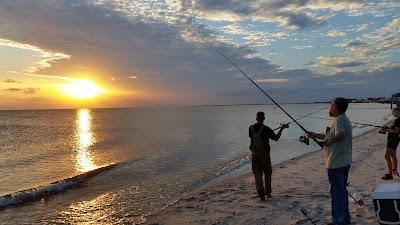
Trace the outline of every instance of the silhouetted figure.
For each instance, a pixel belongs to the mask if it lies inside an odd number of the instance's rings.
[[[250,149],[252,152],[252,169],[255,179],[256,188],[259,196],[262,201],[266,200],[265,199],[265,194],[269,199],[271,196],[271,180],[272,170],[270,154],[270,150],[269,139],[276,141],[278,141],[284,128],[290,127],[286,124],[281,126],[277,134],[269,127],[263,124],[265,117],[264,112],[257,112],[256,117],[257,123],[249,127],[249,136],[251,139]],[[263,174],[264,176],[265,183],[264,185],[263,178]]]

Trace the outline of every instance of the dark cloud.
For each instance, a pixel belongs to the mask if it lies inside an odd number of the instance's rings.
[[[366,43],[359,41],[353,41],[351,42],[350,42],[346,45],[349,47],[354,47],[365,46],[366,44]]]
[[[4,90],[7,92],[18,92],[24,90],[20,88],[9,88]]]
[[[348,62],[346,63],[336,64],[335,66],[339,68],[352,67],[356,67],[361,66],[367,64],[363,62]]]
[[[17,81],[12,79],[7,79],[3,81],[6,83],[21,83]]]
[[[291,27],[301,28],[305,28],[313,26],[320,25],[324,22],[324,20],[315,18],[313,18],[303,13],[296,13],[286,12],[284,13],[279,13],[276,15],[283,17],[287,19],[287,25]]]
[[[31,87],[23,89],[23,93],[26,94],[35,94],[41,89],[39,88],[29,88]]]
[[[225,11],[231,11],[235,13],[246,15],[250,14],[255,12],[256,10],[245,2],[246,1],[236,0],[222,0],[218,1],[212,0],[197,0],[199,1],[194,1],[193,7],[199,10]]]
[[[30,87],[26,88],[9,88],[4,90],[7,92],[23,92],[24,94],[28,94],[30,95],[35,94],[41,89],[39,88],[33,88]]]
[[[279,25],[293,28],[304,28],[319,25],[325,21],[320,18],[315,18],[302,11],[297,10],[295,13],[293,10],[281,10],[287,7],[292,7],[297,8],[306,5],[310,0],[300,0],[270,1],[259,2],[251,1],[229,0],[214,1],[212,0],[196,0],[194,1],[182,1],[181,3],[183,11],[189,11],[206,16],[215,14],[215,11],[229,13],[243,19],[252,19],[257,18],[261,20],[275,21]],[[219,20],[225,20],[222,16]]]

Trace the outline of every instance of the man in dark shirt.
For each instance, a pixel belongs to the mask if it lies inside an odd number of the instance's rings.
[[[249,127],[249,136],[251,139],[250,149],[252,152],[252,170],[254,175],[257,192],[261,200],[264,201],[265,199],[265,194],[269,199],[271,196],[271,180],[272,170],[270,154],[270,150],[269,139],[276,141],[278,141],[280,137],[283,129],[290,127],[286,124],[282,125],[276,135],[270,127],[263,125],[265,118],[264,112],[257,112],[256,117],[257,123]],[[265,187],[263,181],[263,174],[265,181]]]
[[[397,166],[398,162],[396,155],[396,150],[399,144],[400,138],[399,139],[400,127],[400,108],[396,108],[392,110],[392,114],[397,118],[390,127],[391,128],[383,128],[380,133],[388,133],[387,137],[387,141],[385,154],[385,158],[387,162],[388,170],[388,174],[385,174],[382,178],[382,179],[387,180],[393,179],[393,175],[398,176],[397,170]]]

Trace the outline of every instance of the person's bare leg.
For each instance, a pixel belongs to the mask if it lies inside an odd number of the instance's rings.
[[[391,174],[392,170],[392,161],[391,157],[392,159],[391,154],[392,156],[391,151],[391,149],[387,148],[386,147],[385,154],[385,158],[387,163],[388,171],[389,171],[388,174]]]
[[[389,153],[391,161],[391,169],[392,171],[395,170],[397,171],[398,162],[396,154],[396,150],[394,149],[388,148],[385,150]]]

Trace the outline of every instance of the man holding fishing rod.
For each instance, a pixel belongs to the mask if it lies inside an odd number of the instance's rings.
[[[276,141],[278,141],[284,128],[289,128],[289,124],[283,124],[277,134],[269,127],[263,124],[265,117],[264,112],[257,112],[256,117],[257,123],[249,127],[249,136],[251,140],[250,149],[252,152],[252,169],[255,179],[256,189],[261,201],[265,201],[265,195],[267,198],[271,198],[271,180],[272,170],[270,154],[270,150],[269,139]],[[263,176],[264,175],[265,185],[264,187]]]
[[[348,203],[348,192],[346,187],[350,165],[352,161],[352,129],[351,124],[345,113],[348,107],[348,101],[343,98],[335,98],[331,103],[329,114],[333,119],[330,127],[327,127],[325,134],[310,132],[307,133],[309,137],[320,139],[324,140],[323,148],[325,155],[325,164],[327,169],[330,187],[332,214],[332,225],[342,225],[350,223],[350,217]]]

